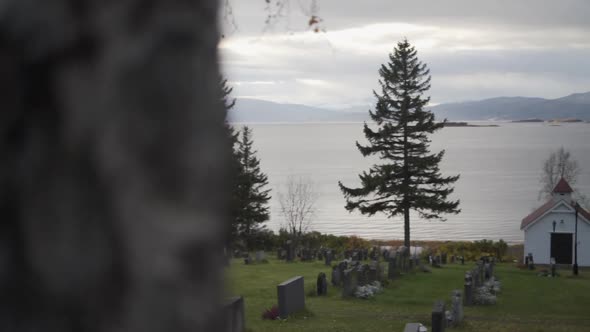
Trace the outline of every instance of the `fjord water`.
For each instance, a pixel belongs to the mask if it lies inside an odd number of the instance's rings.
[[[542,164],[551,152],[562,146],[570,150],[581,168],[576,187],[590,197],[590,123],[573,123],[556,126],[540,123],[500,123],[498,127],[453,127],[445,128],[432,135],[431,151],[447,150],[440,168],[445,175],[462,174],[456,185],[452,199],[460,199],[462,212],[457,215],[448,215],[445,222],[421,220],[416,215],[412,216],[411,229],[412,240],[459,240],[502,239],[511,243],[523,241],[523,234],[520,228],[520,220],[543,202],[538,200],[539,182]],[[340,180],[349,187],[359,185],[358,174],[377,160],[363,158],[355,146],[356,141],[365,143],[361,123],[319,123],[315,124],[248,124],[253,130],[254,144],[261,162],[262,169],[268,176],[273,197],[271,201],[271,219],[267,224],[270,229],[278,230],[284,221],[281,215],[276,193],[283,186],[289,175],[300,175],[309,176],[315,184],[318,194],[317,211],[312,221],[312,229],[320,232],[341,235],[355,235],[367,238],[382,239],[403,239],[403,220],[399,217],[389,218],[382,214],[367,217],[355,212],[350,213],[344,209],[345,201],[336,183]]]

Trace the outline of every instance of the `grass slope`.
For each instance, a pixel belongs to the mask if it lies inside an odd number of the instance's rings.
[[[341,299],[341,289],[329,286],[327,297],[311,296],[315,289],[315,282],[319,272],[325,272],[330,281],[331,268],[324,266],[323,262],[303,263],[299,262],[291,263],[270,259],[268,264],[246,265],[240,260],[233,260],[227,271],[228,293],[244,295],[247,328],[252,331],[402,331],[406,322],[421,322],[429,327],[431,310],[434,300],[444,299],[449,307],[451,290],[462,289],[464,272],[471,267],[472,263],[464,265],[450,264],[440,269],[433,269],[432,273],[412,273],[391,282],[382,293],[369,300]],[[511,265],[499,264],[496,268],[496,275],[502,280],[502,291],[495,306],[465,307],[465,322],[456,331],[590,331],[590,271],[582,271],[580,277],[572,279],[570,271],[561,271],[562,276],[558,278],[537,277],[534,271],[521,270]],[[277,303],[276,285],[296,275],[303,275],[305,282],[307,311],[280,321],[261,320],[263,310]]]

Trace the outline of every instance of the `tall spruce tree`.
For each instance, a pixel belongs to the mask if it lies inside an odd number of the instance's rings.
[[[269,210],[268,203],[270,199],[270,189],[264,189],[268,184],[268,177],[260,170],[260,162],[256,156],[256,152],[253,148],[252,143],[252,130],[248,127],[244,125],[239,136],[237,153],[240,169],[237,180],[236,193],[237,212],[235,221],[237,234],[239,238],[244,240],[248,248],[252,249],[254,245],[252,242],[253,234],[262,228],[261,224],[269,219]]]
[[[240,210],[239,193],[238,182],[241,172],[241,167],[238,154],[238,136],[239,134],[228,121],[228,113],[235,105],[235,99],[230,98],[230,95],[233,90],[229,85],[226,78],[219,77],[219,90],[223,104],[226,119],[225,128],[232,153],[230,161],[231,165],[230,165],[232,177],[230,180],[232,184],[231,200],[229,213],[231,222],[230,228],[227,241],[230,247],[238,241],[239,233],[239,226],[237,222],[238,216]]]
[[[422,96],[430,87],[429,69],[417,57],[417,51],[405,40],[398,43],[389,57],[389,62],[381,66],[379,73],[380,77],[381,94],[373,91],[377,99],[375,111],[369,111],[371,119],[375,122],[375,130],[364,123],[364,134],[369,144],[365,146],[357,142],[356,145],[363,156],[378,156],[381,161],[359,175],[361,186],[357,188],[348,188],[339,181],[339,186],[347,201],[346,210],[357,210],[370,216],[380,211],[390,217],[403,214],[404,222],[404,245],[410,247],[410,211],[415,210],[423,219],[443,219],[440,214],[447,213],[459,213],[459,201],[451,201],[446,198],[453,192],[452,185],[460,176],[442,176],[439,169],[439,163],[443,158],[444,150],[438,153],[431,153],[429,148],[430,140],[427,135],[443,127],[443,123],[434,123],[434,114],[423,109],[431,98]]]

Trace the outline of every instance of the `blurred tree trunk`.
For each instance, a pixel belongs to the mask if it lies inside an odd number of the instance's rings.
[[[221,254],[228,226],[228,162],[230,153],[224,128],[224,114],[219,90],[217,8],[216,0],[173,1],[163,0],[76,1],[8,0],[0,3],[0,166],[0,331],[218,331],[223,329],[215,299],[220,298],[222,283]]]

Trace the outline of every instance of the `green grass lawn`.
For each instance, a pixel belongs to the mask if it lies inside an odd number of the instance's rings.
[[[244,296],[247,328],[252,331],[402,331],[407,322],[420,322],[430,327],[431,310],[435,300],[445,300],[448,308],[450,304],[450,296],[453,289],[463,289],[463,274],[473,263],[445,265],[442,269],[433,269],[431,273],[411,273],[392,281],[385,287],[384,292],[369,300],[341,298],[341,289],[328,286],[328,297],[312,296],[318,272],[325,272],[330,281],[331,268],[324,266],[323,262],[303,263],[299,262],[291,263],[270,259],[268,264],[245,265],[242,260],[235,259],[227,270],[228,294]],[[579,277],[573,278],[570,271],[562,270],[559,278],[538,277],[535,271],[521,270],[511,265],[498,264],[495,271],[502,283],[502,292],[498,297],[498,304],[491,306],[465,307],[465,322],[455,331],[590,331],[590,270],[582,270]],[[297,275],[303,276],[305,281],[307,311],[279,321],[262,320],[261,315],[265,309],[277,304],[277,284]]]

